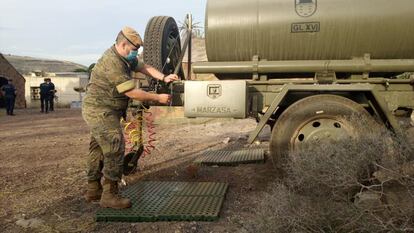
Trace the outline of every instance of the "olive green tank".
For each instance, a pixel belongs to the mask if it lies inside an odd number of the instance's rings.
[[[208,0],[206,14],[206,48],[209,62],[224,61],[251,61],[254,55],[259,55],[260,59],[265,59],[269,61],[290,60],[339,60],[361,57],[368,53],[372,59],[414,59],[414,0]]]

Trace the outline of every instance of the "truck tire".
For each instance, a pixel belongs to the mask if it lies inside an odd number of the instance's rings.
[[[279,168],[289,159],[289,153],[305,146],[309,146],[309,143],[322,143],[332,139],[336,141],[345,139],[350,137],[357,138],[364,134],[365,130],[369,129],[371,130],[380,126],[369,113],[359,104],[347,98],[341,96],[324,94],[306,97],[294,103],[283,112],[273,127],[270,144],[270,154],[275,166]],[[355,118],[364,123],[355,123]]]
[[[181,45],[180,36],[177,24],[172,17],[164,16],[156,16],[151,18],[147,25],[144,40],[144,62],[154,67],[166,75],[173,73],[176,66],[178,64],[181,53]],[[147,77],[150,90],[156,90],[160,93],[168,93],[168,88],[163,82],[158,82],[151,77]],[[181,67],[178,75],[183,78],[183,72]]]

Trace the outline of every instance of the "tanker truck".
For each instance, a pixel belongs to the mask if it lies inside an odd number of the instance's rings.
[[[183,81],[167,87],[161,83],[150,83],[150,87],[160,92],[173,93],[173,105],[184,105],[185,117],[204,117],[257,118],[257,128],[250,134],[248,142],[252,143],[267,124],[271,126],[270,157],[276,162],[287,156],[290,151],[302,148],[306,145],[347,138],[362,136],[369,127],[374,127],[380,122],[398,135],[402,130],[393,113],[398,110],[412,111],[414,107],[414,51],[414,0],[278,0],[208,0],[205,19],[205,39],[208,62],[195,63],[192,67],[194,74],[214,74],[218,81]],[[182,53],[179,47],[181,43],[177,26],[173,17],[158,16],[151,19],[147,26],[145,37],[144,60],[167,74],[175,72],[183,76],[181,65]],[[358,116],[364,125],[358,125],[349,119],[353,115]],[[190,37],[183,44],[188,44]]]

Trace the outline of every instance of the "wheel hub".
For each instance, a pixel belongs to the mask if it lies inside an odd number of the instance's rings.
[[[331,141],[331,142],[344,140],[350,137],[351,133],[348,126],[342,122],[341,122],[336,119],[324,118],[315,119],[308,122],[299,128],[294,135],[291,141],[292,149],[298,149],[302,148],[305,144],[308,145],[314,144],[315,145]]]

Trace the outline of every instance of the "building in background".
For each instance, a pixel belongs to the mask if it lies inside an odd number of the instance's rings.
[[[18,108],[24,108],[26,107],[25,96],[25,80],[23,76],[12,66],[4,56],[0,52],[0,87],[6,84],[8,79],[11,79],[16,89],[17,93],[16,99],[15,102],[15,107]],[[5,103],[3,98],[0,94],[0,108],[4,108],[5,107]]]
[[[68,72],[47,73],[40,71],[35,71],[26,76],[25,74],[26,83],[25,87],[26,91],[26,97],[27,107],[34,108],[40,108],[40,84],[43,83],[45,78],[50,78],[52,82],[55,86],[56,91],[55,105],[57,108],[75,106],[72,104],[76,103],[76,106],[79,107],[78,103],[82,100],[83,94],[74,90],[77,88],[86,86],[88,82],[88,73]]]

